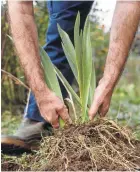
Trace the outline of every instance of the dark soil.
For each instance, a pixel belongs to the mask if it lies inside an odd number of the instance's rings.
[[[15,166],[8,161],[3,160],[2,166],[2,170],[7,171],[13,171],[20,170],[24,171],[28,170],[33,171],[76,171],[80,170],[84,171],[95,170],[93,171],[104,170],[131,170],[140,169],[140,142],[133,139],[131,133],[125,129],[120,127],[112,121],[104,120],[100,120],[93,123],[77,126],[70,126],[62,130],[56,131],[54,136],[46,137],[41,145],[40,150],[36,154],[32,155],[28,155],[23,157],[16,160]]]
[[[19,167],[17,164],[8,162],[4,162],[1,167],[1,170],[4,171],[16,171],[20,168]]]

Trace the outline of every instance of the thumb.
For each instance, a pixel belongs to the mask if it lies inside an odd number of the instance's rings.
[[[58,115],[55,110],[53,111],[52,111],[48,113],[47,112],[47,117],[46,118],[48,122],[50,122],[54,129],[55,128],[59,128]]]
[[[64,104],[63,108],[57,110],[57,112],[60,116],[62,119],[63,120],[67,123],[70,124],[72,123],[71,119],[68,113],[68,110]]]
[[[59,128],[58,115],[57,113],[56,115],[56,119],[51,122],[53,123],[51,123],[54,129],[55,128]]]

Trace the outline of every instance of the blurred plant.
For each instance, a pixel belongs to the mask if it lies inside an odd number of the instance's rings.
[[[140,90],[139,92],[140,79],[139,75],[140,71],[140,59],[139,59],[136,57],[130,57],[126,65],[125,69],[121,78],[113,94],[112,101],[109,113],[108,114],[110,119],[116,120],[123,125],[127,125],[133,129],[136,133],[136,135],[140,140]],[[133,56],[133,54],[130,55]]]
[[[1,55],[2,61],[1,68],[9,73],[11,73],[18,78],[19,78],[23,81],[24,81],[23,74],[19,66],[19,63],[16,57],[15,53],[13,49],[13,46],[11,42],[7,36],[8,33],[9,35],[9,26],[8,24],[6,12],[7,8],[7,4],[3,4],[1,7],[2,11],[2,16],[1,21],[2,25],[1,29],[2,37],[2,47]],[[17,84],[14,83],[16,82],[12,80],[6,73],[2,73],[2,80],[1,78],[2,86],[2,111],[7,110],[12,110],[13,105],[22,104],[24,104],[23,103],[25,99],[25,88]]]
[[[104,13],[107,13],[107,11],[103,11],[103,10],[99,8],[98,4],[98,0],[97,2],[96,0],[92,8],[89,17],[90,15],[91,27],[91,41],[93,50],[93,54],[95,62],[96,73],[97,81],[100,79],[103,73],[104,69],[105,60],[108,52],[109,38],[109,31],[106,31],[106,29],[104,25],[101,25],[101,21],[105,20],[103,19]],[[99,15],[96,14],[100,14],[100,18]]]
[[[135,36],[135,38],[132,45],[132,50],[138,58],[139,56],[140,58],[140,23],[139,26]]]
[[[34,3],[34,7],[35,21],[37,26],[38,32],[38,36],[40,45],[44,45],[46,42],[45,38],[47,27],[48,29],[49,14],[48,15],[47,5],[46,1],[36,1],[35,5]]]
[[[94,47],[93,55],[95,58],[95,63],[97,79],[98,80],[100,79],[103,73],[104,69],[105,60],[108,52],[109,39],[109,35],[108,31],[106,34],[104,31],[104,27],[106,26],[101,26],[97,23],[91,23],[91,37],[92,47]]]

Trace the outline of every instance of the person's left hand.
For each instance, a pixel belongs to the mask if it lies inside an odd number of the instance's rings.
[[[113,91],[113,87],[112,89],[110,82],[109,84],[109,80],[107,80],[103,78],[102,78],[99,83],[99,84],[96,89],[95,92],[93,102],[90,108],[89,113],[89,117],[91,121],[95,116],[98,112],[100,116],[103,117],[105,116],[109,109],[111,99]]]

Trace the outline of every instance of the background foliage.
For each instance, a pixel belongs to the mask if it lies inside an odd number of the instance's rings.
[[[140,136],[139,131],[140,133],[140,90],[139,92],[140,78],[139,76],[140,70],[140,26],[137,32],[127,64],[120,81],[117,86],[114,92],[110,109],[109,114],[108,112],[109,117],[119,121],[124,125],[127,124],[134,129],[138,137]],[[26,103],[26,99],[28,91],[27,89],[20,85],[5,74],[2,73],[2,132],[7,133],[14,132],[21,118],[21,114],[23,114],[23,109]],[[108,51],[109,37],[109,31],[105,33],[105,26],[101,26],[98,19],[96,15],[96,11],[100,9],[95,8],[90,18],[92,27],[91,28],[91,35],[94,59],[96,66],[97,81],[101,78],[104,68],[104,64],[106,56]],[[6,13],[7,5],[3,4],[1,8],[2,10],[1,26],[2,40],[1,52],[2,62],[2,69],[10,73],[21,80],[21,81],[25,82],[23,72],[19,65],[19,62],[14,50],[13,46],[11,42],[7,36],[9,33],[9,26],[7,20]],[[35,18],[38,29],[39,39],[40,44],[43,45],[45,42],[45,36],[48,24],[49,17],[47,11],[46,4],[43,0],[42,2],[37,2],[34,4]]]

